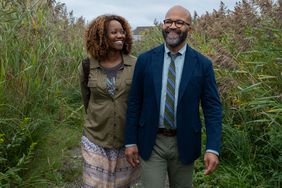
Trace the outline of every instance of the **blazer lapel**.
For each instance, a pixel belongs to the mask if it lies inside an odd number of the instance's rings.
[[[190,80],[193,73],[195,67],[196,61],[195,55],[191,48],[190,48],[188,44],[187,47],[185,55],[185,59],[182,73],[179,90],[178,103],[178,107],[179,105],[179,104],[189,81]]]
[[[151,69],[152,71],[154,83],[155,93],[156,100],[157,102],[157,106],[159,110],[160,108],[161,91],[162,83],[162,78],[164,55],[164,45],[162,45],[157,48],[156,49],[152,55]]]

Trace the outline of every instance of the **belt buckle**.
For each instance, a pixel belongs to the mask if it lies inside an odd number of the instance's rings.
[[[176,130],[165,129],[161,129],[161,132],[159,132],[165,136],[171,137],[176,136]]]
[[[170,136],[172,133],[170,130],[166,129],[164,129],[163,132],[164,135]]]

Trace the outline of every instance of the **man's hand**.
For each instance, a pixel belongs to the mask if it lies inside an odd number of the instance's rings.
[[[210,175],[217,167],[219,163],[219,159],[217,155],[213,153],[207,152],[206,152],[204,157],[205,169],[204,174],[206,175]]]
[[[136,145],[132,146],[126,147],[125,151],[125,155],[128,162],[134,167],[135,167],[140,163],[138,149]]]

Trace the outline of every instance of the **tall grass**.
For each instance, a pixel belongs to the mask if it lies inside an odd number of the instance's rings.
[[[76,68],[78,63],[82,56],[82,39],[85,22],[82,18],[74,20],[72,14],[67,13],[65,6],[52,1],[18,0],[14,1],[0,0],[0,27],[1,31],[0,40],[0,107],[0,187],[7,187],[22,186],[26,183],[22,177],[30,162],[37,144],[46,132],[50,131],[50,125],[55,125],[70,119],[70,114],[74,114],[81,105],[69,106],[74,100],[80,103],[76,84]],[[78,122],[81,118],[76,118]]]
[[[250,1],[244,0],[236,4],[234,11],[230,11],[226,9],[223,2],[218,10],[201,16],[194,15],[194,25],[193,32],[190,33],[189,42],[192,46],[208,56],[213,60],[224,110],[222,150],[220,167],[216,173],[209,177],[202,176],[203,165],[200,163],[196,163],[195,187],[282,187],[282,144],[281,140],[282,136],[282,31],[282,6],[281,1],[274,2],[267,0],[258,0]],[[163,42],[160,30],[159,23],[153,30],[144,32],[142,45],[138,45],[141,52],[159,44]]]

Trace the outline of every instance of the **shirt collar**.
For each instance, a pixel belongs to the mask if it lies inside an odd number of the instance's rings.
[[[122,54],[123,65],[124,64],[126,66],[130,66],[134,65],[134,64],[136,60],[133,56],[129,55],[126,55]],[[95,69],[100,68],[101,68],[101,67],[98,61],[92,57],[90,59],[91,64],[90,62],[90,67]]]
[[[135,64],[136,60],[136,58],[130,55],[125,55],[123,54],[122,56],[124,65],[129,66],[131,66]]]

